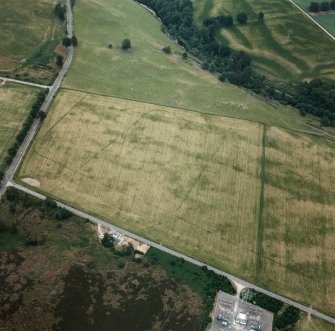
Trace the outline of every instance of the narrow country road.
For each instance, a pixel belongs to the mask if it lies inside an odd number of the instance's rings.
[[[50,86],[38,84],[25,81],[13,79],[5,77],[1,77],[0,75],[0,81],[17,83],[18,84],[26,85],[36,87],[45,89],[50,88]]]
[[[37,130],[40,124],[40,119],[35,119],[32,126],[28,132],[26,137],[22,143],[13,161],[0,184],[0,197],[5,193],[6,187],[8,183],[12,178],[19,165]],[[40,110],[46,112],[53,100],[71,64],[73,57],[73,47],[72,45],[67,48],[67,56],[61,69],[57,77],[52,86],[48,87],[49,91],[43,104]],[[72,25],[73,23],[72,10],[70,0],[66,0],[67,12],[67,36],[72,39],[73,33],[73,29]]]
[[[282,296],[257,286],[235,276],[231,274],[222,271],[204,263],[154,242],[123,229],[106,222],[96,217],[64,204],[60,202],[56,201],[58,206],[66,209],[76,215],[93,223],[102,225],[148,245],[175,256],[180,257],[198,266],[207,266],[208,270],[212,270],[218,274],[228,277],[231,281],[244,287],[251,288],[268,295],[273,298],[275,298],[295,307],[307,313],[327,321],[335,325],[335,319],[318,311]],[[47,197],[12,181],[8,181],[8,185],[43,200]]]

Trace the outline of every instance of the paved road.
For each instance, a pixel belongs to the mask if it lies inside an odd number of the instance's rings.
[[[15,158],[6,173],[3,179],[0,184],[0,198],[5,191],[7,184],[11,180],[21,161],[35,134],[37,129],[40,124],[40,119],[35,119],[26,137],[20,147]],[[49,87],[49,92],[42,106],[40,110],[46,112],[53,100],[59,88],[61,83],[65,76],[71,64],[73,57],[73,46],[69,46],[66,59],[55,81],[51,87]],[[72,25],[72,11],[71,7],[70,0],[66,0],[67,10],[67,36],[71,39],[73,34]]]
[[[26,85],[27,85],[31,86],[45,89],[50,88],[50,86],[38,84],[24,81],[20,80],[10,79],[12,78],[2,77],[0,75],[0,80],[7,82],[7,81],[10,82]]]
[[[144,243],[170,254],[179,257],[183,258],[187,261],[199,266],[207,266],[208,270],[212,270],[218,274],[226,276],[232,281],[244,287],[251,288],[275,298],[300,309],[305,312],[327,321],[335,325],[335,319],[316,310],[284,297],[250,283],[242,279],[228,273],[224,272],[209,265],[161,245],[157,243],[137,235],[126,230],[110,224],[96,217],[57,201],[57,205],[68,210],[74,214],[84,219],[87,219],[93,223],[102,225]],[[16,183],[10,181],[7,186],[12,186],[26,193],[43,200],[47,197]]]

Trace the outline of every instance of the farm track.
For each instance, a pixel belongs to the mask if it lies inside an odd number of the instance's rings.
[[[1,77],[0,75],[0,81],[9,82],[31,86],[44,89],[48,89],[52,86],[43,85],[29,82],[20,80],[13,79],[5,77]]]

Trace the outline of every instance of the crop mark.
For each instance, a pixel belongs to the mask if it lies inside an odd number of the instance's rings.
[[[264,196],[265,174],[265,167],[266,157],[265,153],[266,143],[266,126],[267,125],[263,124],[262,137],[262,147],[261,168],[261,172],[260,176],[261,184],[260,191],[259,212],[258,227],[257,238],[256,261],[256,280],[259,281],[260,273],[262,265],[263,249],[262,245],[263,241],[264,231]]]

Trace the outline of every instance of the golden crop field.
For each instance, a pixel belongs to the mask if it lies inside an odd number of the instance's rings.
[[[335,214],[335,144],[323,139],[301,134],[293,134],[281,129],[273,127],[266,130],[265,200],[264,205],[263,255],[260,278],[265,285],[273,289],[280,288],[283,294],[333,314],[335,310]]]
[[[67,90],[61,90],[19,172],[19,179],[31,178],[39,182],[39,190],[60,200],[99,216],[115,224],[182,252],[231,272],[250,278],[254,278],[256,253],[260,187],[260,171],[262,148],[262,126],[255,123],[159,106]]]

